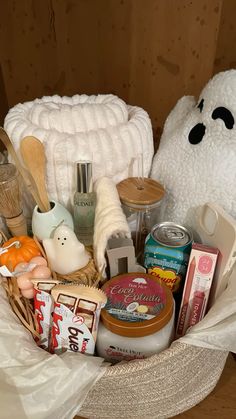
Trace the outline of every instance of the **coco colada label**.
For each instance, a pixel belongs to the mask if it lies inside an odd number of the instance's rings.
[[[134,275],[125,275],[112,282],[110,286],[106,288],[106,294],[108,299],[105,308],[108,313],[119,320],[134,322],[148,320],[159,315],[166,303],[166,295],[162,285],[153,279],[141,274]]]

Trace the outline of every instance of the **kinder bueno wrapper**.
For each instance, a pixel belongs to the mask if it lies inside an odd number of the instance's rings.
[[[53,288],[52,295],[55,301],[54,306],[53,318],[52,337],[51,352],[59,354],[67,350],[77,352],[92,354],[94,353],[96,339],[101,308],[105,306],[107,298],[104,292],[98,289],[81,285],[65,285],[61,284]]]
[[[40,336],[37,342],[38,346],[42,347],[44,349],[49,350],[50,344],[50,339],[52,323],[52,316],[54,304],[51,294],[52,288],[61,283],[60,281],[49,279],[44,280],[32,279],[34,286],[34,308]]]

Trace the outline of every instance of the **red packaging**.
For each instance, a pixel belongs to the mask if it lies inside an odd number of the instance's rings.
[[[50,344],[50,339],[52,323],[53,304],[53,300],[51,294],[52,289],[55,285],[60,284],[60,281],[55,280],[51,279],[43,280],[31,279],[34,284],[34,307],[36,318],[38,324],[39,334],[40,335],[39,340],[36,340],[38,345],[45,350],[49,350]]]
[[[193,243],[190,256],[183,293],[179,314],[176,333],[176,339],[184,335],[188,329],[196,324],[203,318],[206,311],[208,301],[217,261],[219,250],[215,248],[200,244]]]

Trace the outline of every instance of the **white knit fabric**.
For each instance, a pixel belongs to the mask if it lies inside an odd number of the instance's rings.
[[[116,183],[130,175],[130,170],[133,166],[132,175],[137,175],[137,165],[133,164],[141,153],[143,157],[144,175],[148,177],[151,167],[153,152],[153,140],[151,124],[148,114],[142,108],[126,105],[124,101],[113,95],[100,95],[96,96],[78,95],[71,97],[62,97],[55,95],[16,105],[8,113],[5,119],[4,126],[18,154],[21,138],[30,135],[37,137],[44,145],[47,158],[47,171],[46,178],[49,197],[71,209],[72,196],[75,189],[74,161],[88,159],[93,161],[93,176],[95,180],[103,176],[109,177]]]
[[[165,217],[169,220],[190,225],[195,229],[198,207],[207,202],[217,203],[235,218],[236,216],[236,87],[236,70],[222,72],[213,77],[202,91],[197,102],[194,97],[186,96],[180,99],[166,120],[159,148],[153,162],[151,177],[159,181],[164,185],[168,192],[167,207]],[[216,109],[223,107],[230,111],[234,119],[233,127],[227,127],[223,119],[216,115]],[[194,144],[190,143],[191,130],[199,128],[199,132],[195,131],[195,139],[200,141]],[[205,127],[205,132],[201,140],[200,133]]]
[[[113,236],[122,237],[131,237],[130,230],[124,214],[122,210],[121,205],[116,187],[113,181],[108,178],[104,177],[97,180],[95,184],[95,190],[97,194],[97,200],[95,216],[95,226],[93,243],[94,247],[94,257],[99,271],[101,272],[106,265],[105,256],[105,252],[108,240]]]

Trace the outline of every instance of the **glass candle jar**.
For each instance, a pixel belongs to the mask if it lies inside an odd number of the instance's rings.
[[[162,221],[163,221],[165,188],[161,184],[154,180],[149,178],[130,177],[120,182],[117,186],[117,188],[122,205],[123,210],[126,216],[131,232],[132,237],[134,244],[137,260],[142,263],[143,259],[143,252],[145,239],[147,235],[151,230],[154,225]]]
[[[102,288],[107,297],[107,303],[105,307],[101,312],[101,320],[99,324],[96,348],[98,355],[110,362],[115,363],[123,360],[142,359],[160,352],[168,347],[173,339],[174,335],[174,316],[175,306],[172,294],[168,287],[160,280],[148,274],[142,273],[126,273],[128,274],[119,275],[106,282]]]

